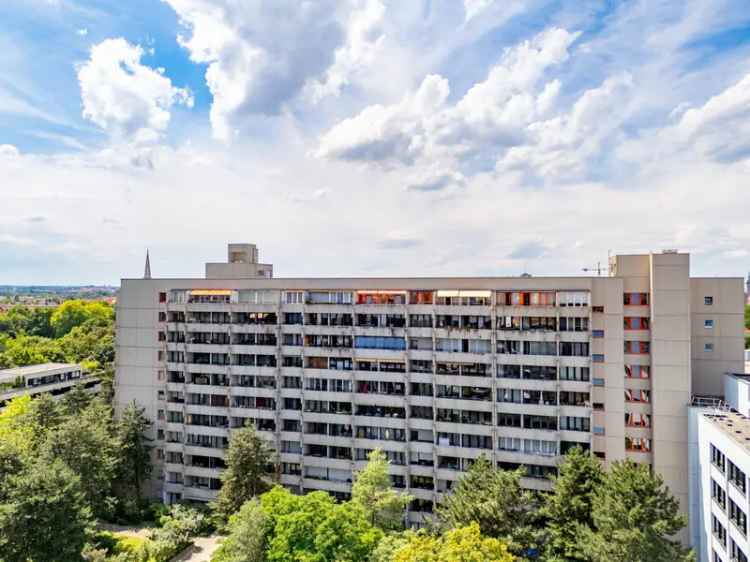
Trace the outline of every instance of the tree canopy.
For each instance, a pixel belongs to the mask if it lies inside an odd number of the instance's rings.
[[[662,477],[647,465],[626,460],[613,463],[594,493],[592,516],[593,529],[588,530],[584,536],[584,544],[593,562],[686,562],[694,559],[692,553],[683,547],[674,536],[686,526],[686,518],[679,513],[679,503],[664,484]]]
[[[238,511],[244,503],[270,489],[274,477],[273,464],[274,452],[268,443],[258,435],[254,426],[250,424],[232,432],[225,458],[226,468],[220,476],[222,485],[214,507],[217,514],[223,521],[228,520],[229,516]]]
[[[365,468],[356,474],[352,489],[352,502],[361,509],[371,524],[383,530],[392,530],[403,528],[404,524],[405,510],[412,498],[408,495],[396,492],[393,488],[389,474],[389,462],[383,452],[379,449],[375,449],[368,456],[368,462]]]

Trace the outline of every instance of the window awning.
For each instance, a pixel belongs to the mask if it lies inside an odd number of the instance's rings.
[[[471,297],[478,298],[476,297],[491,298],[491,291],[487,290],[437,290],[437,297]]]
[[[214,289],[199,289],[197,290],[192,290],[188,293],[192,296],[232,296],[232,290]]]

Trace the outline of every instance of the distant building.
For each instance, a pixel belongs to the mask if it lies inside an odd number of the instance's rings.
[[[0,412],[11,399],[24,395],[36,396],[43,393],[48,393],[57,398],[69,391],[77,384],[83,384],[85,388],[91,392],[98,392],[100,388],[100,379],[93,375],[84,375],[81,366],[77,364],[48,363],[43,364],[0,370]]]

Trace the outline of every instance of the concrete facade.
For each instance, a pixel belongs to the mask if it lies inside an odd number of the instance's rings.
[[[227,264],[207,264],[207,279],[123,279],[117,307],[117,364],[115,394],[118,408],[135,399],[154,422],[159,479],[154,480],[154,492],[170,502],[180,499],[206,501],[215,497],[226,444],[232,429],[249,421],[279,450],[283,483],[296,491],[323,489],[342,497],[349,494],[353,472],[365,464],[367,451],[380,447],[389,455],[394,484],[416,497],[409,515],[417,523],[476,457],[484,453],[501,468],[526,467],[528,488],[549,489],[549,478],[567,448],[580,444],[607,463],[627,457],[658,469],[687,512],[687,406],[695,387],[721,394],[721,371],[743,357],[733,344],[738,322],[741,334],[742,279],[690,279],[688,254],[668,253],[613,257],[608,277],[387,278],[274,279],[271,266],[260,264],[253,245],[232,245]],[[696,343],[694,302],[711,295],[716,307],[699,313],[713,318],[717,353],[701,355],[699,365],[693,360]]]

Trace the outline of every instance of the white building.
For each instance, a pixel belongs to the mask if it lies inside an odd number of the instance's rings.
[[[747,518],[750,513],[750,503],[748,499],[748,476],[750,472],[750,375],[740,374],[724,374],[725,399],[711,404],[697,404],[691,408],[690,417],[691,526],[692,542],[695,546],[699,562],[747,562],[750,555]]]
[[[156,476],[153,491],[168,501],[186,500],[207,501],[215,497],[231,429],[250,422],[279,450],[283,483],[298,492],[321,489],[345,498],[350,492],[353,471],[363,466],[368,452],[379,447],[390,457],[393,483],[416,497],[410,515],[414,522],[431,509],[473,459],[483,454],[502,468],[525,467],[525,486],[545,490],[565,450],[578,444],[607,462],[628,458],[648,464],[661,473],[687,513],[688,498],[687,409],[692,393],[722,395],[721,372],[741,369],[743,279],[690,278],[689,255],[674,252],[613,256],[608,277],[273,278],[271,265],[259,264],[256,246],[230,244],[227,263],[208,263],[204,279],[123,279],[117,305],[116,408],[135,400],[154,422]]]
[[[82,384],[89,392],[98,392],[100,388],[100,380],[96,376],[83,374],[81,366],[76,364],[49,363],[43,364],[0,370],[0,410],[2,410],[10,400],[18,396],[27,395],[35,396],[46,392],[56,398],[61,396],[78,384]]]

